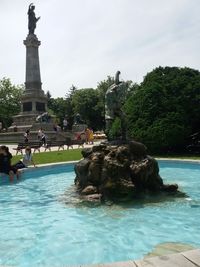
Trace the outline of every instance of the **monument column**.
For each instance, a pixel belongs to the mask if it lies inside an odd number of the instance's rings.
[[[26,65],[25,86],[25,90],[24,94],[22,98],[22,108],[23,106],[22,112],[30,112],[40,114],[46,112],[47,97],[44,94],[42,87],[40,72],[39,54],[38,49],[41,43],[38,39],[36,35],[32,33],[29,33],[27,37],[24,41],[24,45],[26,46]]]
[[[41,43],[34,32],[36,27],[36,24],[40,17],[36,18],[34,10],[35,10],[35,6],[32,4],[30,4],[28,10],[28,27],[29,31],[26,38],[23,42],[26,48],[26,64],[25,85],[25,89],[21,99],[21,110],[20,114],[13,117],[14,124],[20,129],[31,128],[35,125],[37,117],[42,114],[46,112],[47,108],[47,98],[42,89],[42,86],[40,72],[39,54],[38,50]]]
[[[39,58],[38,47],[40,46],[40,42],[35,34],[29,34],[24,42],[24,44],[26,47],[26,73],[25,86],[26,90],[40,90],[41,88],[40,66],[39,62]]]

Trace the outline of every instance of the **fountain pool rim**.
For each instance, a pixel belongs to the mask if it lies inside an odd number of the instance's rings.
[[[31,171],[31,172],[38,169],[38,168],[43,169],[49,168],[53,168],[57,166],[64,166],[69,165],[73,166],[74,165],[82,159],[74,161],[60,162],[55,163],[39,164],[37,166],[37,168],[31,166],[25,169],[20,170],[23,172],[27,172]],[[162,162],[171,163],[169,162],[178,163],[195,164],[199,165],[200,164],[200,160],[185,159],[171,158],[154,158],[159,162],[157,163]]]

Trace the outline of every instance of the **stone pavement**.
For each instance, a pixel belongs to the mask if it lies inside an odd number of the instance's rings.
[[[16,154],[16,150],[13,149],[17,147],[17,144],[3,144],[9,147],[9,150],[12,155],[15,155]],[[84,144],[84,148],[91,147],[94,145],[98,145],[101,141],[95,141],[93,145]],[[58,151],[58,147],[53,147],[52,146],[51,151]],[[45,148],[43,147],[41,147],[40,152],[44,152]],[[73,148],[73,149],[77,149],[78,147],[78,145],[73,145]],[[65,150],[67,150],[67,146],[66,145]],[[39,153],[37,150],[35,153]],[[71,150],[72,148],[68,148]],[[62,151],[62,149],[59,150]],[[49,152],[49,150],[46,151]],[[80,148],[82,148],[81,146]]]
[[[184,252],[179,253],[160,256],[156,257],[146,258],[142,260],[120,262],[105,264],[88,265],[88,266],[79,265],[79,267],[200,267],[200,249],[194,249],[196,250],[191,250]]]

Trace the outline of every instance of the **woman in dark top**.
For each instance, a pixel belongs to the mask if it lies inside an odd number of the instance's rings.
[[[14,174],[16,174],[18,180],[19,177],[19,174],[17,169],[11,166],[11,163],[12,155],[9,151],[8,147],[4,146],[0,146],[0,172],[9,175],[10,181],[11,182],[13,182],[14,178]]]

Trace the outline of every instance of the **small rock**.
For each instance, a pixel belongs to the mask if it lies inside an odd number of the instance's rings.
[[[92,151],[93,153],[92,148],[84,148],[81,152],[82,156],[85,158],[89,157],[92,153]]]
[[[143,157],[147,155],[147,147],[143,144],[139,142],[134,141],[130,141],[129,143],[130,151],[136,156]]]
[[[76,164],[75,165],[74,169],[76,174],[75,183],[77,185],[83,188],[84,187],[87,185],[88,175],[87,176],[89,166],[90,164],[90,160],[85,158],[86,159],[81,160]]]
[[[171,185],[166,184],[164,185],[163,185],[162,189],[164,190],[162,191],[169,192],[177,192],[178,188],[178,185],[176,184],[169,184]]]
[[[86,187],[81,191],[82,196],[83,195],[87,195],[96,194],[97,192],[97,188],[94,186],[90,185]]]
[[[83,200],[91,202],[101,202],[102,194],[89,194],[91,195],[87,195],[83,196]]]
[[[93,152],[100,152],[107,147],[105,146],[107,145],[101,144],[99,145],[94,145],[92,149]]]

